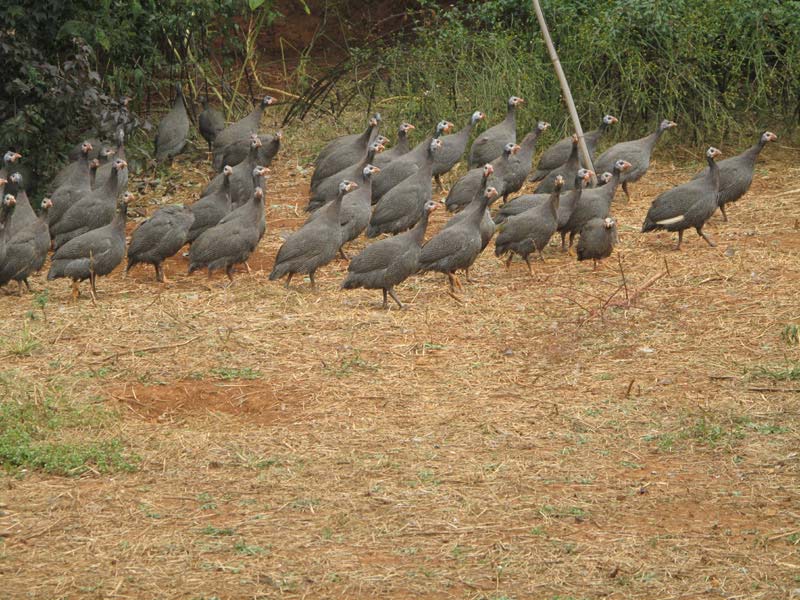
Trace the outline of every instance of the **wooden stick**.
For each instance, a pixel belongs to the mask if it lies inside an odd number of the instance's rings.
[[[97,364],[109,361],[119,357],[123,355],[148,352],[153,352],[162,350],[178,348],[189,344],[203,336],[198,335],[188,340],[179,343],[159,346],[153,346],[141,348],[135,348],[121,352],[109,355],[93,364]]]

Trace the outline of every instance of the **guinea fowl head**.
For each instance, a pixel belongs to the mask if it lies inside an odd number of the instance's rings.
[[[611,229],[616,223],[614,219],[610,217],[606,217],[603,222],[603,225],[605,229]]]
[[[415,129],[415,126],[409,123],[405,122],[400,125],[399,130],[401,132],[407,133]]]
[[[18,186],[22,186],[23,178],[22,174],[18,172],[14,172],[10,177],[10,181]]]
[[[255,134],[251,134],[250,141],[250,148],[253,149],[263,146],[260,138],[257,134],[253,133]]]
[[[588,184],[588,183],[595,174],[594,172],[588,169],[582,168],[578,170],[576,178],[581,181],[584,185]]]
[[[230,177],[233,173],[233,169],[230,165],[226,165],[223,169],[223,173],[226,177]]]
[[[340,194],[345,194],[359,187],[354,181],[344,180],[340,182],[338,187]]]
[[[430,200],[425,203],[424,208],[425,214],[429,214],[438,209],[439,205],[440,204],[432,200]]]
[[[277,103],[276,99],[268,95],[267,95],[262,99],[261,104],[261,108],[265,108],[270,105]]]
[[[266,176],[270,172],[269,168],[261,166],[256,166],[252,172],[252,176],[255,183],[256,181],[256,187],[259,187],[259,183],[261,178]]]
[[[618,122],[618,118],[612,115],[608,114],[603,117],[603,123],[607,125],[610,125],[615,124]]]
[[[131,203],[135,200],[135,195],[131,192],[125,192],[122,196],[120,201],[122,205],[126,206]]]
[[[113,164],[113,168],[117,171],[119,172],[121,171],[127,167],[127,163],[125,160],[121,159],[116,159]]]
[[[573,146],[577,146],[578,144],[579,139],[577,133],[573,133],[572,138],[571,136],[572,144]]]
[[[16,203],[16,199],[14,195],[10,194],[5,194],[3,202],[4,206],[9,207],[13,207]]]
[[[550,126],[549,122],[543,121],[539,121],[537,124],[537,129],[540,133],[544,131],[548,128],[550,127]]]
[[[379,167],[372,165],[366,165],[362,171],[363,178],[366,180],[375,175],[380,173],[381,169]]]
[[[114,148],[108,147],[104,147],[99,154],[107,160],[111,157],[116,154],[116,150]]]
[[[673,128],[677,126],[677,123],[664,119],[660,124],[659,129],[660,131],[664,131],[668,129]]]
[[[553,183],[554,188],[557,192],[558,191],[563,187],[564,183],[564,177],[561,175],[557,175]]]
[[[598,184],[605,184],[609,182],[611,180],[613,176],[611,172],[605,171],[599,178]]]
[[[516,144],[513,142],[508,142],[503,148],[503,155],[507,158],[512,154],[513,154]]]
[[[437,152],[438,150],[442,148],[443,144],[441,140],[437,138],[435,138],[431,141],[430,146],[430,153],[433,154]]]
[[[4,156],[4,162],[7,164],[11,164],[22,158],[22,155],[16,152],[11,151],[7,151]]]
[[[43,212],[49,211],[50,207],[51,209],[53,204],[51,199],[49,198],[44,198],[42,202],[40,207]]]
[[[722,152],[718,149],[714,147],[709,147],[706,153],[707,158],[712,159],[716,159],[717,157],[722,155]]]
[[[778,139],[777,135],[769,131],[767,131],[762,134],[761,139],[764,143],[777,141]]]
[[[511,96],[508,101],[508,104],[509,108],[515,107],[524,103],[524,98],[515,96]]]
[[[90,161],[89,165],[91,170],[95,170],[99,168],[100,166],[100,159],[96,158]]]
[[[629,170],[632,166],[630,162],[621,159],[614,162],[614,170],[621,173],[622,172]]]
[[[93,149],[92,144],[87,141],[86,141],[81,144],[81,153],[85,155],[88,155]]]
[[[496,188],[492,186],[488,186],[484,192],[484,197],[490,202],[498,196],[498,192]]]
[[[254,199],[257,203],[261,201],[263,199],[264,193],[263,189],[261,187],[257,186],[254,190]]]
[[[390,143],[390,139],[382,135],[378,135],[374,141],[371,146],[373,146],[376,152],[380,152],[384,150],[386,145]]]
[[[479,111],[475,111],[472,115],[470,121],[472,125],[474,125],[479,121],[485,118],[485,114],[483,112]]]
[[[494,173],[494,169],[492,165],[488,163],[484,165],[483,170],[483,178],[487,178]]]

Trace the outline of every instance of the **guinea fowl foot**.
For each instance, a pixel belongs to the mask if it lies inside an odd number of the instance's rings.
[[[79,289],[78,282],[74,280],[71,286],[71,293],[72,301],[75,302],[77,301],[80,295],[80,291]]]
[[[397,304],[400,309],[404,309],[403,305],[399,300],[396,295],[393,288],[388,288],[388,293]]]
[[[339,252],[339,254],[342,260],[347,261],[351,260],[349,258],[344,251],[343,248],[340,247]]]
[[[252,273],[251,267],[249,265],[247,261],[244,262],[244,263],[246,270],[247,273],[250,274]],[[232,281],[232,278],[229,274],[229,276],[231,279]]]
[[[703,233],[702,229],[697,229],[697,233],[707,242],[709,246],[713,248],[716,247],[716,243],[704,232]]]
[[[724,222],[728,222],[728,218],[723,204],[719,206],[723,219]]]
[[[449,295],[455,300],[462,305],[465,301],[452,290],[448,290],[448,295]]]

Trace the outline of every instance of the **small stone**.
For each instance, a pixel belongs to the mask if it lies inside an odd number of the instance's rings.
[[[503,350],[502,354],[505,356],[509,357],[514,356],[515,353],[514,352],[511,348],[507,348]]]
[[[657,384],[663,386],[665,386],[670,385],[674,383],[674,379],[670,377],[668,377],[657,380]]]
[[[736,252],[735,248],[731,247],[730,247],[725,251],[724,255],[727,257],[732,257],[734,256]]]

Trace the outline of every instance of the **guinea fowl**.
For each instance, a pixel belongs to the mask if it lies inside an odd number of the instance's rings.
[[[209,105],[207,96],[203,96],[202,101],[203,110],[198,117],[198,127],[202,137],[207,141],[210,153],[212,151],[214,142],[218,134],[225,129],[225,123],[223,115],[217,110]]]
[[[482,251],[482,241],[480,225],[486,210],[491,202],[498,194],[497,190],[492,187],[487,187],[484,192],[480,205],[470,214],[470,218],[463,220],[448,228],[442,229],[423,246],[419,258],[419,272],[435,271],[447,274],[450,294],[455,297],[455,287],[462,288],[460,281],[456,275],[456,271],[469,269]]]
[[[294,274],[309,274],[312,289],[316,287],[314,276],[317,269],[331,262],[335,257],[342,244],[340,213],[344,195],[358,187],[357,183],[350,181],[341,181],[337,199],[318,210],[319,215],[307,221],[300,229],[289,236],[279,250],[277,254],[274,267],[269,277],[270,280],[275,280],[287,275],[286,285],[287,289]]]
[[[335,199],[338,192],[338,184],[344,180],[357,180],[362,177],[365,167],[372,164],[375,156],[379,153],[383,151],[384,147],[380,141],[382,136],[378,136],[375,141],[370,144],[365,153],[358,163],[350,166],[319,182],[316,188],[312,189],[311,196],[305,210],[311,212],[316,210],[325,204]]]
[[[437,123],[434,134],[428,137],[407,153],[382,168],[382,172],[373,180],[372,199],[373,204],[377,203],[388,191],[414,174],[428,161],[431,141],[450,131],[453,124],[444,120]]]
[[[175,83],[176,97],[172,108],[159,122],[155,143],[155,160],[170,160],[175,156],[181,153],[186,145],[190,124],[180,83]]]
[[[223,170],[223,183],[220,188],[201,198],[196,202],[188,207],[194,216],[193,222],[187,234],[187,242],[191,243],[201,234],[208,229],[218,224],[232,209],[230,190],[230,178],[233,172],[233,167],[227,166]]]
[[[11,194],[4,194],[2,200],[0,203],[0,266],[5,262],[6,247],[9,231],[6,225],[14,211],[16,203],[15,197]],[[2,186],[6,180],[0,178],[0,186]]]
[[[143,222],[133,231],[128,248],[126,272],[130,271],[132,267],[140,263],[152,265],[155,269],[156,281],[163,283],[169,283],[164,273],[162,264],[165,259],[177,253],[187,243],[189,231],[194,221],[194,215],[190,209],[182,206],[167,206],[158,210],[148,219]]]
[[[614,163],[621,159],[631,163],[631,167],[623,176],[621,180],[623,190],[630,201],[630,195],[628,187],[628,182],[635,182],[642,178],[648,170],[653,150],[664,131],[677,126],[673,121],[663,120],[655,132],[641,139],[615,144],[600,155],[594,163],[595,172],[612,171]]]
[[[74,164],[76,168],[72,169],[68,178],[51,194],[52,206],[49,212],[49,223],[58,222],[67,209],[91,191],[91,184],[92,180],[89,156],[93,148],[89,142],[83,142],[82,147],[82,153],[79,158]]]
[[[573,182],[580,167],[578,140],[577,134],[572,136],[572,148],[568,160],[562,165],[551,171],[539,184],[535,189],[535,193],[549,193],[553,191],[555,179],[560,176],[565,181],[563,191],[567,191],[573,189]]]
[[[431,182],[432,166],[435,159],[442,147],[441,139],[434,139],[430,141],[426,159],[416,172],[392,188],[382,197],[374,208],[366,234],[370,239],[382,233],[397,234],[414,226],[423,215],[425,204],[432,199],[432,186]],[[398,163],[390,163],[389,168]]]
[[[29,276],[39,271],[45,263],[50,247],[50,237],[48,227],[48,212],[52,206],[52,201],[46,197],[41,204],[41,211],[38,218],[27,224],[7,239],[5,245],[5,255],[0,262],[0,288],[13,280],[18,283],[18,295],[22,295],[22,282],[30,291]]]
[[[481,183],[484,167],[471,169],[454,184],[450,190],[445,202],[447,210],[451,212],[456,212],[471,204],[475,198],[481,193]],[[504,189],[506,176],[511,173],[511,162],[515,154],[519,151],[520,147],[513,142],[509,142],[505,146],[502,155],[491,162],[493,176],[492,185],[502,194]]]
[[[343,260],[349,260],[343,249],[344,245],[355,239],[365,230],[369,223],[372,211],[371,202],[371,189],[372,177],[380,172],[380,168],[368,164],[363,168],[360,178],[359,187],[354,191],[345,195],[340,212],[340,219],[342,241],[339,250],[339,254]],[[319,209],[309,216],[308,221],[315,219],[320,213]]]
[[[258,164],[258,152],[262,145],[261,140],[257,134],[252,134],[249,141],[250,147],[247,159],[234,167],[229,179],[231,201],[234,208],[246,204],[251,197],[254,189],[252,174],[253,170]],[[202,192],[201,197],[215,193],[223,187],[225,177],[222,172],[214,177]]]
[[[375,157],[374,165],[381,168],[398,158],[408,153],[411,149],[408,138],[408,133],[416,128],[413,124],[405,122],[399,126],[397,140],[396,144],[391,148],[383,152]]]
[[[247,159],[250,149],[251,138],[247,138],[233,143],[226,146],[221,154],[221,160],[219,165],[214,164],[214,168],[220,172],[225,165],[233,167]],[[269,166],[279,151],[283,136],[283,132],[279,131],[273,135],[269,134],[263,134],[258,136],[261,142],[257,155],[256,164],[263,166]]]
[[[81,174],[87,174],[92,160],[97,159],[100,155],[100,151],[108,149],[105,147],[101,149],[95,147],[92,142],[87,140],[81,143],[78,147],[82,149],[86,143],[91,147],[87,154],[83,152],[79,152],[75,159],[60,169],[49,185],[49,189],[54,190],[51,199],[55,194],[55,190],[61,187],[68,182],[74,182],[79,180]],[[56,203],[54,199],[54,208]]]
[[[440,177],[440,176],[450,171],[461,158],[465,151],[472,132],[474,128],[479,122],[485,118],[485,114],[480,111],[473,112],[467,125],[458,132],[453,134],[444,136],[440,138],[442,142],[443,146],[441,150],[434,161],[432,172],[439,189],[444,189]]]
[[[537,165],[537,169],[531,179],[534,182],[544,179],[552,170],[556,169],[565,163],[569,158],[572,148],[572,135],[560,140],[548,148],[541,156]],[[590,157],[593,158],[598,143],[602,136],[607,132],[611,125],[616,124],[619,120],[614,116],[609,114],[604,116],[598,129],[588,132],[584,134],[584,140]]]
[[[217,133],[212,146],[215,154],[222,151],[226,146],[239,140],[248,138],[252,134],[257,133],[259,128],[264,109],[269,106],[278,102],[272,97],[267,95],[261,101],[248,115]]]
[[[72,297],[76,300],[80,293],[78,283],[87,279],[90,281],[92,301],[96,301],[96,277],[110,274],[122,261],[125,253],[125,226],[128,202],[132,199],[132,194],[126,192],[116,205],[116,213],[110,223],[82,234],[72,239],[56,250],[53,256],[47,279],[68,278],[72,279]]]
[[[504,204],[510,194],[515,193],[521,189],[532,168],[532,160],[539,136],[550,126],[547,122],[539,121],[534,129],[525,136],[519,146],[519,151],[512,156],[508,167],[503,176],[503,187],[501,192]]]
[[[366,247],[360,254],[353,258],[348,267],[348,273],[342,285],[342,289],[381,289],[383,293],[382,309],[388,309],[389,294],[401,310],[403,306],[393,288],[418,271],[418,261],[431,213],[437,209],[438,203],[430,201],[425,204],[423,216],[412,229],[398,235],[382,239]]]
[[[502,154],[505,145],[509,142],[516,142],[516,108],[524,102],[523,98],[511,96],[507,104],[508,108],[505,119],[498,124],[488,129],[476,138],[472,145],[468,163],[471,169],[491,162]]]
[[[88,157],[89,161],[98,157],[101,149],[108,144],[97,138],[89,138],[76,144],[70,149],[67,155],[70,164],[79,160],[82,153],[83,145],[85,143],[89,143],[93,148]],[[90,135],[91,135],[91,132],[86,132]]]
[[[118,158],[114,160],[111,175],[104,185],[93,190],[70,207],[57,222],[51,223],[50,230],[54,243],[54,248],[57,249],[68,241],[89,231],[103,226],[111,222],[118,215],[117,204],[117,199],[122,191],[120,181],[127,172],[127,162]]]
[[[678,241],[675,249],[680,250],[684,230],[694,227],[697,232],[712,248],[715,244],[702,229],[705,224],[717,209],[720,184],[720,170],[714,159],[722,154],[718,149],[711,147],[706,152],[708,171],[705,176],[677,186],[661,194],[653,201],[642,226],[642,232],[664,229],[671,232],[678,231]]]
[[[12,174],[18,170],[17,162],[23,157],[19,152],[7,151],[3,157],[3,165],[0,169],[0,179],[4,179],[8,182]]]
[[[725,205],[737,201],[748,191],[752,183],[756,161],[761,151],[768,142],[777,141],[777,137],[774,133],[767,131],[760,136],[757,143],[739,155],[718,162],[720,177],[718,202],[720,210],[723,216],[723,220],[728,222]],[[693,179],[699,179],[707,175],[710,170],[707,166],[704,170],[695,175]]]
[[[558,226],[558,216],[559,198],[565,179],[561,176],[556,176],[553,188],[548,202],[534,207],[518,215],[510,217],[498,228],[499,232],[495,244],[495,253],[498,257],[508,254],[505,267],[509,267],[514,254],[518,254],[526,262],[530,274],[533,275],[529,255],[535,250],[544,261],[542,251],[547,245]]]
[[[569,232],[569,247],[573,245],[574,238],[588,221],[594,218],[599,218],[603,219],[609,216],[610,208],[622,175],[632,167],[630,163],[622,159],[615,161],[611,178],[605,185],[596,188],[584,189],[573,209],[572,213],[564,226],[560,225],[559,230],[564,235]]]
[[[95,183],[92,189],[96,189],[107,184],[114,170],[114,160],[109,160],[101,165],[96,174]],[[126,161],[125,136],[124,130],[121,127],[117,132],[117,144],[116,149],[112,149],[110,156],[115,156],[116,159]],[[127,189],[129,171],[127,169],[123,172],[117,173],[119,189],[123,191]]]
[[[23,229],[27,227],[38,218],[31,205],[26,191],[24,187],[24,177],[19,173],[15,173],[10,176],[5,188],[5,192],[11,192],[15,197],[15,206],[11,214],[5,223],[6,239],[9,240]]]
[[[189,273],[202,268],[207,268],[209,278],[215,270],[224,268],[228,279],[233,283],[233,266],[245,263],[249,257],[255,250],[265,231],[264,189],[260,185],[255,187],[250,200],[224,217],[218,224],[202,233],[189,248]],[[267,173],[269,169],[256,167],[251,174],[252,178],[263,184],[259,179]]]
[[[593,269],[597,269],[597,261],[609,257],[618,238],[616,221],[609,217],[603,219],[596,218],[589,221],[584,225],[580,232],[580,236],[577,246],[577,255],[578,261],[593,259]]]
[[[311,189],[315,189],[320,182],[330,176],[359,161],[371,143],[375,141],[378,135],[378,127],[381,120],[380,114],[375,114],[369,121],[368,128],[362,133],[338,138],[329,143],[320,153],[315,162],[315,167],[310,183]]]

